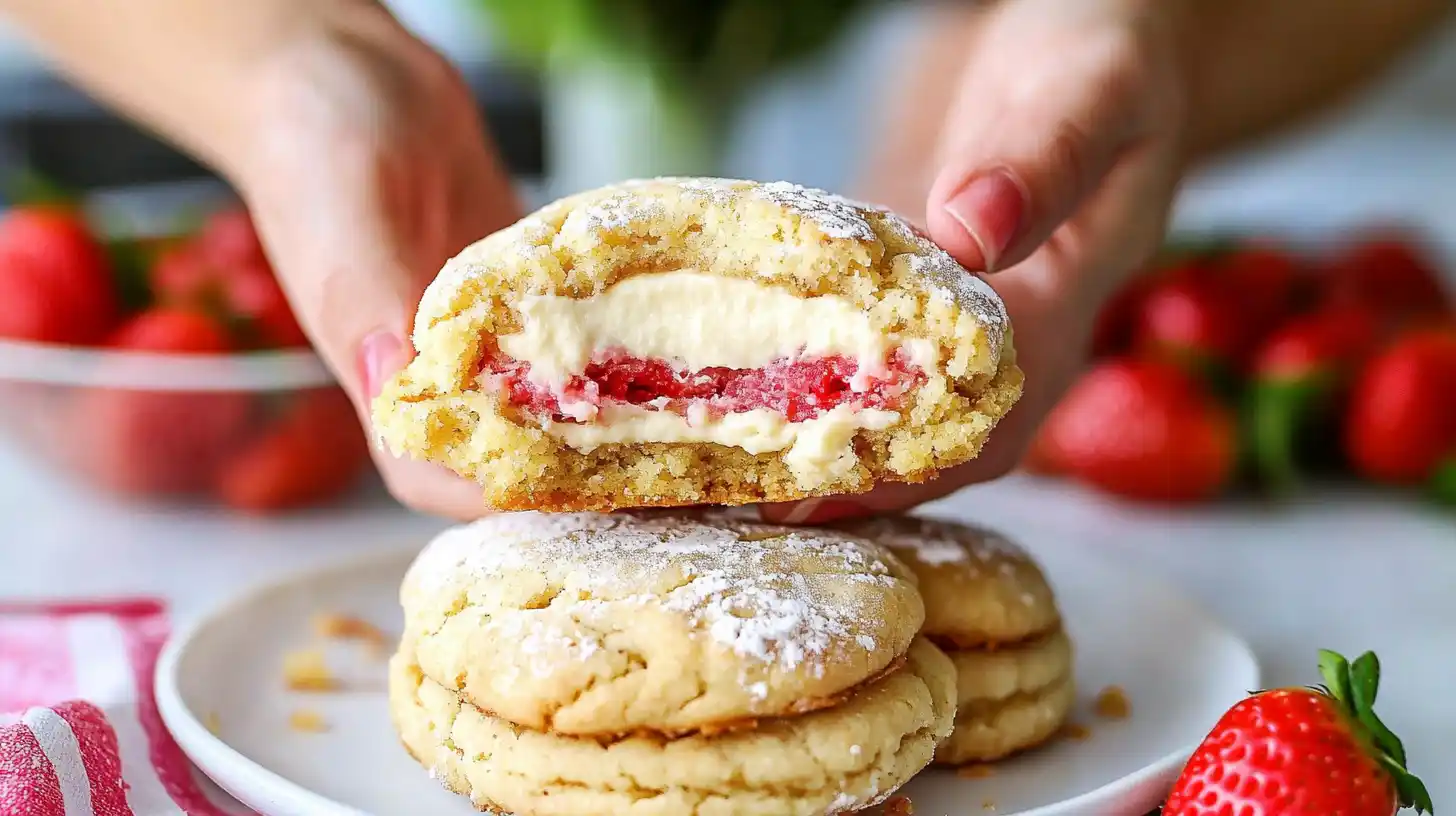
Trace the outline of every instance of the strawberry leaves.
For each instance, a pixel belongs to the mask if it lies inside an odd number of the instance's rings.
[[[1378,658],[1371,652],[1367,652],[1351,663],[1341,655],[1329,650],[1320,650],[1319,669],[1327,692],[1353,720],[1352,724],[1378,753],[1377,760],[1393,779],[1401,807],[1415,808],[1418,813],[1435,813],[1429,793],[1420,779],[1408,772],[1405,749],[1398,737],[1379,719],[1374,710],[1378,690],[1380,669]]]

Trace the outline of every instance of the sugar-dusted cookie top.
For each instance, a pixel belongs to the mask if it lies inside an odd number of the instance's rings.
[[[416,559],[402,587],[407,637],[424,674],[494,715],[526,727],[572,734],[617,734],[636,731],[679,732],[733,728],[755,718],[807,711],[830,705],[851,689],[893,667],[920,628],[924,609],[907,568],[873,543],[839,533],[785,528],[715,517],[519,513],[492,516],[443,533]]]
[[[842,529],[885,546],[916,573],[926,608],[925,634],[949,647],[966,648],[1011,644],[1048,633],[1060,627],[1060,616],[1053,592],[1039,566],[1025,550],[996,531],[972,525],[908,515],[889,515],[842,525]]]
[[[497,509],[587,510],[779,501],[866,491],[879,481],[919,481],[972,458],[1022,392],[1007,313],[995,291],[903,219],[885,210],[798,185],[712,179],[660,179],[625,183],[562,199],[467,248],[446,264],[422,298],[412,332],[417,355],[374,402],[374,424],[393,451],[444,464],[481,484],[487,505]]]

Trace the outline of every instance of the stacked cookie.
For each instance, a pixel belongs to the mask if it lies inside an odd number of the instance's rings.
[[[1023,550],[994,531],[963,524],[905,516],[890,516],[854,523],[846,529],[884,545],[915,573],[926,612],[922,635],[944,648],[957,669],[957,714],[954,732],[937,750],[936,762],[950,765],[994,761],[1045,742],[1062,727],[1075,701],[1072,645],[1064,632],[1054,595],[1037,563]]]
[[[391,664],[390,693],[394,721],[408,750],[447,785],[482,809],[520,814],[817,814],[850,812],[880,802],[929,763],[954,722],[956,683],[954,665],[932,642],[916,637],[926,612],[910,571],[871,542],[837,532],[776,527],[717,516],[523,513],[491,517],[444,533],[418,558],[403,583],[406,634]]]
[[[887,519],[848,532],[777,527],[716,511],[586,513],[647,507],[730,506],[864,492],[885,481],[922,481],[973,458],[1020,394],[1022,383],[1005,308],[993,290],[904,220],[882,209],[796,186],[710,179],[664,179],[619,185],[559,201],[468,248],[445,266],[422,300],[412,336],[417,355],[374,402],[374,425],[393,451],[440,464],[480,483],[486,506],[508,512],[444,533],[415,561],[402,588],[406,630],[390,671],[391,710],[404,744],[422,764],[481,808],[526,816],[840,814],[880,803],[930,762],[986,761],[1035,744],[1059,725],[1071,698],[1070,653],[1050,591],[1029,558],[976,530]]]

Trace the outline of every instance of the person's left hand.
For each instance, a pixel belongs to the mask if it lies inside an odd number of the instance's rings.
[[[1155,0],[1007,0],[970,26],[971,45],[939,137],[925,219],[930,236],[972,271],[984,271],[1005,301],[1012,320],[1018,361],[1027,374],[1025,394],[976,459],[923,484],[885,484],[866,494],[760,507],[765,519],[794,523],[813,523],[908,508],[941,497],[967,485],[1004,475],[1016,466],[1041,421],[1083,365],[1098,306],[1159,248],[1180,174],[1184,95],[1178,62],[1176,4]],[[899,168],[891,174],[914,179],[917,168]]]

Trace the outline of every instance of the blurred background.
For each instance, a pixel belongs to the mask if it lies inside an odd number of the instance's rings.
[[[183,357],[151,344],[153,336],[197,328],[146,326],[131,333],[129,359],[74,353],[63,344],[12,343],[0,348],[0,399],[18,468],[69,475],[61,482],[134,498],[172,499],[199,491],[245,512],[279,512],[337,499],[368,469],[363,447],[344,438],[330,443],[343,464],[333,473],[299,475],[302,462],[320,457],[282,439],[319,436],[308,429],[353,422],[278,299],[245,220],[228,220],[228,190],[203,167],[119,119],[58,78],[21,41],[0,29],[0,178],[12,199],[58,190],[83,197],[92,225],[107,240],[124,301],[155,302],[159,293],[192,288],[207,263],[251,270],[225,294],[243,332],[225,365]],[[461,66],[508,164],[531,202],[625,178],[676,172],[781,179],[855,194],[895,91],[890,85],[927,22],[921,3],[819,0],[770,41],[745,40],[733,31],[692,31],[704,44],[701,58],[645,63],[620,57],[623,44],[601,38],[568,11],[583,4],[526,4],[480,0],[390,0],[399,18]],[[1178,241],[1211,236],[1277,246],[1286,260],[1303,268],[1344,253],[1368,229],[1399,231],[1363,264],[1418,266],[1415,274],[1450,280],[1456,262],[1456,41],[1456,29],[1438,34],[1394,73],[1318,122],[1202,171],[1190,181],[1175,220]],[[238,459],[242,450],[269,450],[233,479],[214,476],[219,459]],[[112,427],[95,438],[76,432],[76,405]],[[200,415],[237,417],[190,434],[177,432]],[[139,459],[158,463],[147,472],[136,472]]]

